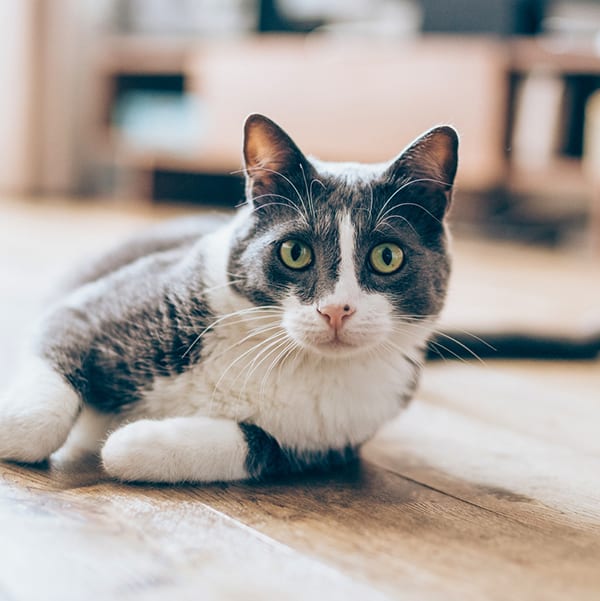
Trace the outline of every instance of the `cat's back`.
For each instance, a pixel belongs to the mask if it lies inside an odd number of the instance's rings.
[[[163,255],[169,252],[173,253],[179,250],[184,252],[206,234],[210,233],[229,221],[231,217],[229,213],[215,213],[180,217],[166,221],[133,236],[128,240],[81,266],[63,283],[60,292],[69,292],[86,284],[100,280],[140,260],[156,255]]]

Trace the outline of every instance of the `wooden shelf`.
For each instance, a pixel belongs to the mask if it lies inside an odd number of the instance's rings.
[[[198,44],[197,40],[188,37],[139,35],[117,35],[102,37],[95,47],[95,62],[98,69],[106,73],[131,74],[184,74],[190,54]]]
[[[165,150],[142,149],[129,145],[116,127],[110,127],[107,131],[102,143],[101,151],[105,160],[112,160],[125,167],[145,171],[159,170],[216,174],[226,174],[240,170],[242,166],[242,154],[241,147],[237,159],[228,152],[224,152],[217,149],[203,151],[199,149],[189,153],[178,153]]]
[[[600,74],[600,48],[591,41],[562,39],[554,36],[541,36],[533,38],[515,38],[509,44],[510,63],[512,72],[526,73],[535,70],[542,70],[564,74],[577,74],[596,75]]]
[[[130,167],[143,170],[158,170],[215,174],[226,174],[236,172],[242,168],[242,160],[241,153],[238,163],[233,162],[230,157],[215,155],[211,153],[196,155],[186,155],[174,154],[164,151],[145,151],[130,149],[118,151],[120,162]]]
[[[119,75],[148,74],[181,75],[188,93],[202,95],[211,108],[212,138],[188,155],[127,148],[105,120],[96,119],[96,136],[99,141],[98,154],[114,159],[125,167],[142,171],[163,170],[206,173],[229,173],[240,169],[239,130],[243,116],[254,110],[263,110],[298,133],[299,142],[323,158],[336,157],[340,160],[358,158],[341,156],[339,148],[355,148],[357,140],[373,138],[375,129],[359,121],[349,126],[344,125],[337,100],[326,95],[296,99],[297,80],[289,72],[304,73],[308,59],[339,65],[350,61],[357,73],[362,68],[373,87],[383,78],[373,75],[373,65],[379,64],[383,74],[396,71],[417,81],[437,82],[441,77],[439,58],[449,61],[448,85],[442,86],[452,98],[439,102],[438,84],[424,95],[425,101],[409,103],[399,113],[422,116],[430,125],[439,107],[455,106],[435,119],[453,122],[463,133],[462,162],[459,185],[462,189],[482,192],[499,187],[523,195],[589,199],[592,191],[578,160],[557,158],[542,166],[517,165],[503,154],[504,134],[511,126],[511,113],[507,101],[509,75],[520,77],[533,71],[545,71],[563,75],[583,74],[600,76],[600,54],[592,42],[577,42],[550,37],[518,38],[503,41],[445,36],[429,36],[392,45],[331,44],[321,39],[308,42],[300,37],[263,36],[243,37],[226,43],[171,36],[118,35],[104,37],[96,47],[96,67],[100,84],[97,114],[106,116],[112,93],[111,80]],[[335,141],[338,147],[329,149],[319,124],[304,124],[299,106],[312,116],[336,115],[335,122],[342,132]],[[254,84],[274,64],[274,73],[286,83],[275,97]],[[369,148],[388,153],[384,141],[404,140],[408,136],[396,122],[395,129],[380,140],[371,141]],[[309,68],[307,76],[311,82],[323,74],[321,89],[326,89],[332,74]],[[382,108],[392,95],[387,87],[378,97],[377,119],[386,112]],[[463,110],[460,95],[471,98],[484,93],[473,109]],[[366,101],[362,97],[346,106],[346,114],[363,109]],[[346,90],[341,83],[336,94],[352,99],[352,90]],[[365,156],[361,160],[382,160],[379,156]],[[391,103],[397,113],[399,103]]]
[[[526,38],[514,38],[509,42],[510,74],[520,79],[530,74],[545,74],[559,78],[581,75],[600,76],[600,47],[591,40],[578,40],[562,38],[557,36],[538,36]],[[520,164],[509,158],[509,174],[507,182],[507,190],[522,195],[545,197],[549,199],[564,199],[563,204],[565,210],[578,204],[581,207],[589,204],[592,194],[591,182],[584,175],[580,158],[553,157],[543,164]],[[561,119],[565,118],[565,108],[561,107]],[[516,109],[514,96],[512,102],[512,111]],[[515,125],[509,123],[509,128]]]

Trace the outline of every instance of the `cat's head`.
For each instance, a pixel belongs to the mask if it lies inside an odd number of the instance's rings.
[[[246,175],[247,217],[234,243],[228,264],[234,289],[257,306],[272,307],[288,336],[303,348],[328,357],[344,357],[378,347],[408,351],[416,340],[425,340],[429,332],[429,322],[439,313],[445,297],[450,268],[444,220],[448,209],[457,165],[458,136],[452,127],[440,126],[425,133],[389,163],[380,165],[334,164],[307,158],[280,127],[262,115],[250,115],[245,124],[244,154]]]

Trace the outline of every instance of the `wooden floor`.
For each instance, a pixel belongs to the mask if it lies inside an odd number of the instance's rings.
[[[554,600],[600,600],[600,363],[450,362],[429,366],[415,403],[365,447],[361,462],[339,474],[301,478],[268,485],[166,486],[123,486],[104,477],[92,458],[75,464],[56,463],[36,468],[0,463],[0,600],[243,600],[284,599]],[[456,276],[445,321],[451,325],[483,330],[505,325],[563,331],[579,327],[598,312],[600,293],[598,265],[579,256],[457,240]],[[43,304],[43,293],[63,268],[161,216],[148,211],[93,207],[35,206],[0,200],[0,382],[4,383],[15,365],[17,345]]]

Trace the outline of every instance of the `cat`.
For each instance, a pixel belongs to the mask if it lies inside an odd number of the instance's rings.
[[[99,453],[106,473],[122,481],[165,482],[204,482],[265,479],[310,469],[329,469],[355,460],[360,446],[409,402],[417,386],[428,342],[445,298],[450,270],[446,219],[457,169],[458,135],[450,126],[438,126],[425,133],[387,164],[329,163],[306,157],[285,131],[265,116],[253,113],[245,121],[243,149],[247,200],[234,216],[224,221],[197,218],[165,225],[163,229],[129,243],[80,273],[45,315],[12,387],[0,399],[0,458],[28,463],[43,461],[75,436]]]

